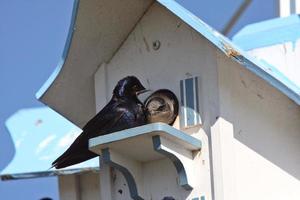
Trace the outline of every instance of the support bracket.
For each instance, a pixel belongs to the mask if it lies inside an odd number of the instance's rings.
[[[175,167],[178,175],[179,180],[178,184],[186,190],[190,191],[194,188],[197,177],[193,175],[195,172],[194,151],[199,151],[201,148],[201,141],[183,132],[165,124],[159,123],[155,123],[121,131],[91,139],[89,142],[90,150],[100,155],[101,162],[114,168],[121,172],[125,179],[128,185],[131,198],[135,200],[144,200],[143,195],[145,192],[146,188],[143,188],[144,179],[143,170],[143,163],[145,163],[164,158],[170,159]]]

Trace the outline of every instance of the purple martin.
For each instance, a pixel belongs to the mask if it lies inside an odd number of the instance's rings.
[[[168,197],[165,197],[161,200],[175,200],[175,198],[170,196],[166,196]]]
[[[91,138],[103,135],[122,130],[146,124],[145,108],[138,98],[137,96],[142,93],[147,91],[141,83],[136,77],[132,76],[128,76],[120,80],[115,87],[113,91],[113,95],[111,99],[107,105],[93,118],[83,127],[83,131],[75,140],[65,152],[52,163],[52,167],[58,169],[70,166],[88,160],[97,156],[98,155],[90,151],[88,147],[88,140]]]
[[[178,100],[175,94],[171,91],[167,89],[160,89],[151,94],[144,102],[145,107],[146,109],[146,113],[147,123],[163,122],[170,125],[174,125],[173,124],[178,114],[179,106]]]

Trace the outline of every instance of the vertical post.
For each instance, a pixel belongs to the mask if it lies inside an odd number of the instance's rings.
[[[213,164],[214,184],[215,196],[215,200],[235,200],[235,167],[234,144],[234,135],[233,128],[232,124],[221,118],[219,118],[216,122],[211,129],[212,152]]]
[[[100,170],[99,174],[100,178],[100,194],[101,200],[113,200],[112,197],[112,187],[111,174],[111,170],[109,165],[101,161],[101,157],[99,157],[100,166]]]
[[[228,35],[230,31],[231,31],[233,27],[240,18],[245,11],[249,6],[251,4],[252,0],[244,0],[244,1],[236,11],[229,21],[226,25],[222,32],[224,35]]]
[[[281,17],[285,17],[290,15],[290,0],[279,0],[279,16]]]
[[[295,0],[295,13],[298,14],[300,13],[300,1],[299,0]]]
[[[59,192],[60,200],[71,200],[69,199],[76,200],[81,200],[80,187],[80,179],[79,175],[66,175],[64,176],[60,176],[58,177],[59,185]]]

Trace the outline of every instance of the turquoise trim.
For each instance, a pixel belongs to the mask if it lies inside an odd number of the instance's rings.
[[[166,124],[162,123],[151,123],[153,124],[149,124],[142,126],[112,133],[110,134],[105,135],[96,137],[89,140],[89,148],[90,148],[94,146],[100,145],[122,140],[134,137],[153,132],[157,132],[158,131],[168,133],[168,134],[180,139],[181,140],[186,142],[193,146],[195,150],[197,149],[201,149],[202,146],[201,141],[177,129]]]
[[[249,50],[282,43],[292,42],[295,47],[296,42],[300,37],[300,17],[297,15],[293,15],[288,17],[282,18],[278,18],[265,21],[249,25],[246,26],[233,37],[233,42],[244,50],[248,51]]]
[[[300,105],[300,88],[283,74],[279,71],[278,72],[277,68],[269,64],[262,60],[253,59],[252,61],[249,61],[249,59],[245,57],[240,57],[241,61],[245,63],[244,66],[249,70],[263,79],[276,88],[295,102],[299,105]],[[256,67],[259,66],[261,67]]]
[[[194,78],[189,78],[185,80],[186,101],[186,105],[187,117],[186,115],[187,121],[187,126],[191,126],[196,125],[195,118],[195,112],[196,108],[194,106],[194,94],[195,96],[194,89]]]
[[[185,80],[180,80],[180,102],[181,110],[180,108],[181,116],[182,116],[184,117],[180,117],[180,126],[181,128],[186,127],[185,118],[185,111],[184,98],[184,94],[183,81]]]
[[[196,95],[195,93],[196,97],[196,114],[198,115],[196,119],[197,119],[196,124],[200,124],[202,123],[200,110],[199,105],[199,90],[198,92],[199,88],[198,77],[195,77],[195,89]]]
[[[70,48],[73,35],[76,18],[79,4],[79,0],[74,0],[73,7],[72,15],[71,18],[71,22],[69,28],[67,39],[65,45],[61,59],[55,69],[47,80],[38,91],[35,96],[36,96],[37,99],[43,98],[42,97],[48,89],[52,84],[59,74],[64,64],[68,54]]]

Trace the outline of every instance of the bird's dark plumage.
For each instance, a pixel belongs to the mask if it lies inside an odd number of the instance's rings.
[[[88,150],[88,140],[94,137],[126,129],[146,124],[146,119],[143,105],[137,97],[138,94],[143,92],[145,89],[138,79],[133,76],[128,76],[118,82],[116,86],[113,91],[113,95],[109,103],[93,118],[83,127],[83,131],[75,140],[67,150],[58,158],[52,163],[52,167],[59,169],[82,162],[95,157],[98,155]]]
[[[178,100],[176,96],[172,91],[165,89],[160,89],[151,94],[145,101],[144,104],[147,112],[146,113],[147,123],[162,122],[171,125],[173,124],[178,114],[179,107]]]
[[[170,196],[166,196],[168,197],[165,197],[161,200],[175,200],[175,198]]]

